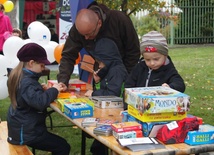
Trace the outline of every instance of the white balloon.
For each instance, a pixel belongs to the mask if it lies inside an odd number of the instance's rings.
[[[54,41],[51,41],[47,44],[49,45],[53,47],[54,47],[55,50],[56,46],[60,45],[58,43]]]
[[[25,39],[24,42],[24,44],[32,43],[33,41],[30,39]]]
[[[17,60],[17,53],[19,50],[24,44],[24,39],[23,41],[20,37],[14,36],[9,37],[4,43],[3,46],[3,52],[5,56],[8,60],[15,61]]]
[[[44,45],[43,47],[45,50],[47,55],[47,59],[52,63],[55,61],[54,52],[55,47],[52,46],[48,44],[49,45]]]
[[[27,33],[30,39],[31,39],[31,35],[32,37],[31,33],[32,31],[36,31],[37,27],[41,26],[39,25],[45,25],[43,23],[38,21],[33,21],[35,22],[30,23],[27,29]]]
[[[38,25],[36,29],[37,30],[31,30],[31,35],[30,39],[34,42],[40,45],[46,45],[50,42],[51,36],[50,30],[49,30],[47,26],[43,25]]]
[[[19,63],[20,62],[18,58],[16,60],[10,61],[9,68],[15,68]]]
[[[9,62],[7,60],[5,56],[1,55],[0,56],[0,69],[1,67],[0,72],[0,77],[6,75],[7,74],[7,70]]]
[[[1,77],[0,78],[0,93],[1,91],[0,96],[0,100],[3,99],[7,98],[9,96],[8,91],[7,83],[8,77],[7,76],[3,76]]]

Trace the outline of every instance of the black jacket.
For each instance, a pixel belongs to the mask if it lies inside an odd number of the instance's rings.
[[[156,70],[151,71],[150,76],[149,75],[149,69],[146,64],[144,60],[141,60],[133,69],[131,73],[128,77],[126,81],[124,86],[125,88],[140,87],[144,87],[146,86],[147,78],[148,80],[148,87],[151,86],[160,86],[164,83],[167,83],[170,87],[171,88],[181,92],[184,92],[185,90],[185,86],[184,82],[182,78],[179,74],[169,56],[168,55],[169,62],[168,64],[163,66]],[[124,109],[126,109],[126,103],[124,106]]]
[[[120,96],[121,94],[121,89],[122,87],[124,82],[128,75],[127,71],[122,61],[116,44],[111,40],[107,38],[104,38],[97,41],[95,49],[92,53],[95,59],[100,61],[104,63],[105,65],[105,67],[101,69],[104,73],[105,73],[104,78],[101,78],[100,85],[100,89],[94,89],[92,96],[109,96],[111,95],[116,96]]]
[[[78,52],[83,48],[85,48],[87,52],[94,50],[95,46],[95,41],[101,38],[109,38],[113,40],[116,44],[118,48],[124,64],[128,72],[132,71],[131,70],[137,63],[139,59],[140,55],[140,50],[138,37],[131,20],[130,19],[126,14],[120,11],[108,9],[106,6],[99,4],[101,5],[98,5],[104,13],[106,17],[107,18],[103,19],[103,23],[101,28],[96,38],[96,40],[85,40],[84,36],[81,35],[77,30],[74,24],[69,32],[69,35],[65,43],[64,48],[62,54],[62,58],[60,62],[59,71],[59,73],[57,77],[59,82],[63,82],[67,85],[70,78],[71,73],[72,74],[75,62],[78,56]]]
[[[8,142],[12,144],[20,145],[24,145],[29,143],[27,142],[31,142],[36,138],[42,137],[43,135],[47,133],[46,125],[45,123],[47,108],[50,104],[52,102],[56,99],[58,94],[58,90],[55,88],[51,88],[45,91],[43,89],[41,85],[38,81],[40,75],[25,69],[22,70],[24,74],[17,91],[17,108],[14,110],[10,105],[8,112],[7,120],[8,124]]]

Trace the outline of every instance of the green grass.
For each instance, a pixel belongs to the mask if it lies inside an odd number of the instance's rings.
[[[204,123],[214,125],[213,119],[214,117],[214,111],[213,113],[214,105],[213,97],[214,95],[214,68],[212,64],[214,55],[214,46],[199,46],[201,47],[181,48],[170,49],[169,53],[177,69],[184,80],[186,85],[186,89],[185,93],[191,97],[191,104],[189,113],[203,118]],[[64,127],[60,128],[56,126],[51,132],[55,133],[67,139],[71,147],[71,155],[80,155],[81,145],[81,130],[74,126],[74,127]],[[54,126],[64,125],[69,126],[72,124],[70,122],[58,114],[54,112],[52,115]],[[2,120],[6,120],[6,115],[9,104],[9,98],[0,101],[0,117]],[[91,139],[87,139],[87,143],[86,154],[90,155],[89,149],[93,140]],[[56,72],[51,71],[51,79],[56,79]],[[36,154],[39,155],[44,155],[48,154],[47,152],[37,151]],[[48,119],[47,117],[47,125],[49,125]]]

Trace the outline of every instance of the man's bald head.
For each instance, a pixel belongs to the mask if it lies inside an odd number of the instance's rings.
[[[80,34],[87,36],[87,34],[89,34],[93,32],[94,31],[98,24],[99,18],[97,14],[93,11],[89,9],[83,9],[79,11],[77,15],[75,23],[76,27]]]

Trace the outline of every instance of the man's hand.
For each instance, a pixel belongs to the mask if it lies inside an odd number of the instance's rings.
[[[64,83],[60,82],[59,84],[61,85],[62,89],[62,91],[66,91],[68,89],[66,85]]]

